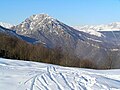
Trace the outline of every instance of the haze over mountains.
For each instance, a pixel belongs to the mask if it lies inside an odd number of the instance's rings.
[[[108,25],[92,26],[83,26],[79,28],[74,28],[65,24],[50,16],[45,14],[39,14],[37,15],[33,15],[18,25],[10,27],[4,25],[4,27],[9,28],[13,33],[17,35],[22,39],[30,43],[35,44],[40,43],[49,48],[60,47],[66,51],[69,52],[77,57],[87,59],[89,59],[93,61],[99,66],[101,67],[103,65],[104,67],[103,63],[104,61],[104,64],[108,64],[108,60],[107,62],[108,56],[111,57],[110,54],[114,55],[117,59],[114,59],[115,62],[113,66],[111,67],[116,68],[120,67],[117,63],[120,62],[119,59],[120,58],[119,53],[120,41],[119,43],[120,33],[119,29],[120,27],[119,23],[113,23]],[[0,29],[2,31],[3,27],[2,29]],[[3,26],[2,24],[1,26]],[[4,31],[6,31],[5,29]],[[9,31],[8,29],[7,31]],[[80,30],[77,30],[78,29]]]

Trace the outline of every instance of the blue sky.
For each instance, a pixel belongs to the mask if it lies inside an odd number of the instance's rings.
[[[120,19],[120,0],[1,0],[0,3],[0,21],[5,22],[11,23],[14,24],[18,24],[28,17],[34,14],[37,14],[44,13],[48,14],[53,17],[56,18],[61,21],[69,25],[81,25],[90,24],[88,25],[95,24],[104,24],[118,21],[119,23]]]

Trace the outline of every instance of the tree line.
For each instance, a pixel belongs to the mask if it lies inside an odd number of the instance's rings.
[[[65,66],[77,67],[88,68],[97,68],[97,66],[90,60],[85,60],[78,58],[77,57],[73,55],[68,52],[63,52],[62,48],[60,47],[51,48],[47,48],[41,44],[36,44],[34,45],[26,42],[18,38],[8,35],[1,33],[0,34],[0,57],[11,59],[15,59],[22,60],[31,61],[42,62],[47,63],[60,65]]]

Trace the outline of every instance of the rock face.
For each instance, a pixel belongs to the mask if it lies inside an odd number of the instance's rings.
[[[55,19],[45,14],[41,14],[39,15],[34,15],[29,18],[28,17],[25,21],[18,25],[12,28],[12,29],[16,30],[16,33],[22,35],[36,39],[37,40],[33,43],[41,43],[45,44],[50,47],[54,47],[59,45],[60,46],[67,46],[69,45],[74,46],[74,45],[78,39],[83,38],[79,35],[78,31],[77,31],[71,27],[70,27]]]
[[[37,43],[41,43],[48,47],[52,48],[57,47],[61,47],[68,52],[70,52],[78,57],[82,58],[87,59],[93,60],[95,62],[99,65],[104,65],[102,64],[103,62],[105,63],[107,59],[108,53],[111,49],[116,49],[116,44],[113,42],[109,42],[107,38],[104,37],[106,37],[103,33],[99,32],[101,36],[98,36],[81,31],[79,31],[59,21],[58,20],[51,17],[45,14],[41,14],[37,15],[34,15],[28,18],[20,24],[11,28],[12,29],[16,31],[16,33],[25,37],[33,39],[31,43],[35,44]],[[27,38],[26,41],[28,41]]]

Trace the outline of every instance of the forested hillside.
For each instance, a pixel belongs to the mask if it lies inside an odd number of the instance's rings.
[[[16,59],[32,61],[42,62],[54,64],[66,66],[82,67],[91,68],[97,68],[95,64],[89,60],[85,60],[79,59],[74,56],[68,52],[63,52],[63,50],[59,47],[54,48],[50,49],[52,48],[47,48],[45,47],[41,44],[34,45],[26,42],[20,39],[13,36],[8,35],[1,33],[0,34],[0,57],[8,58],[12,59]]]

